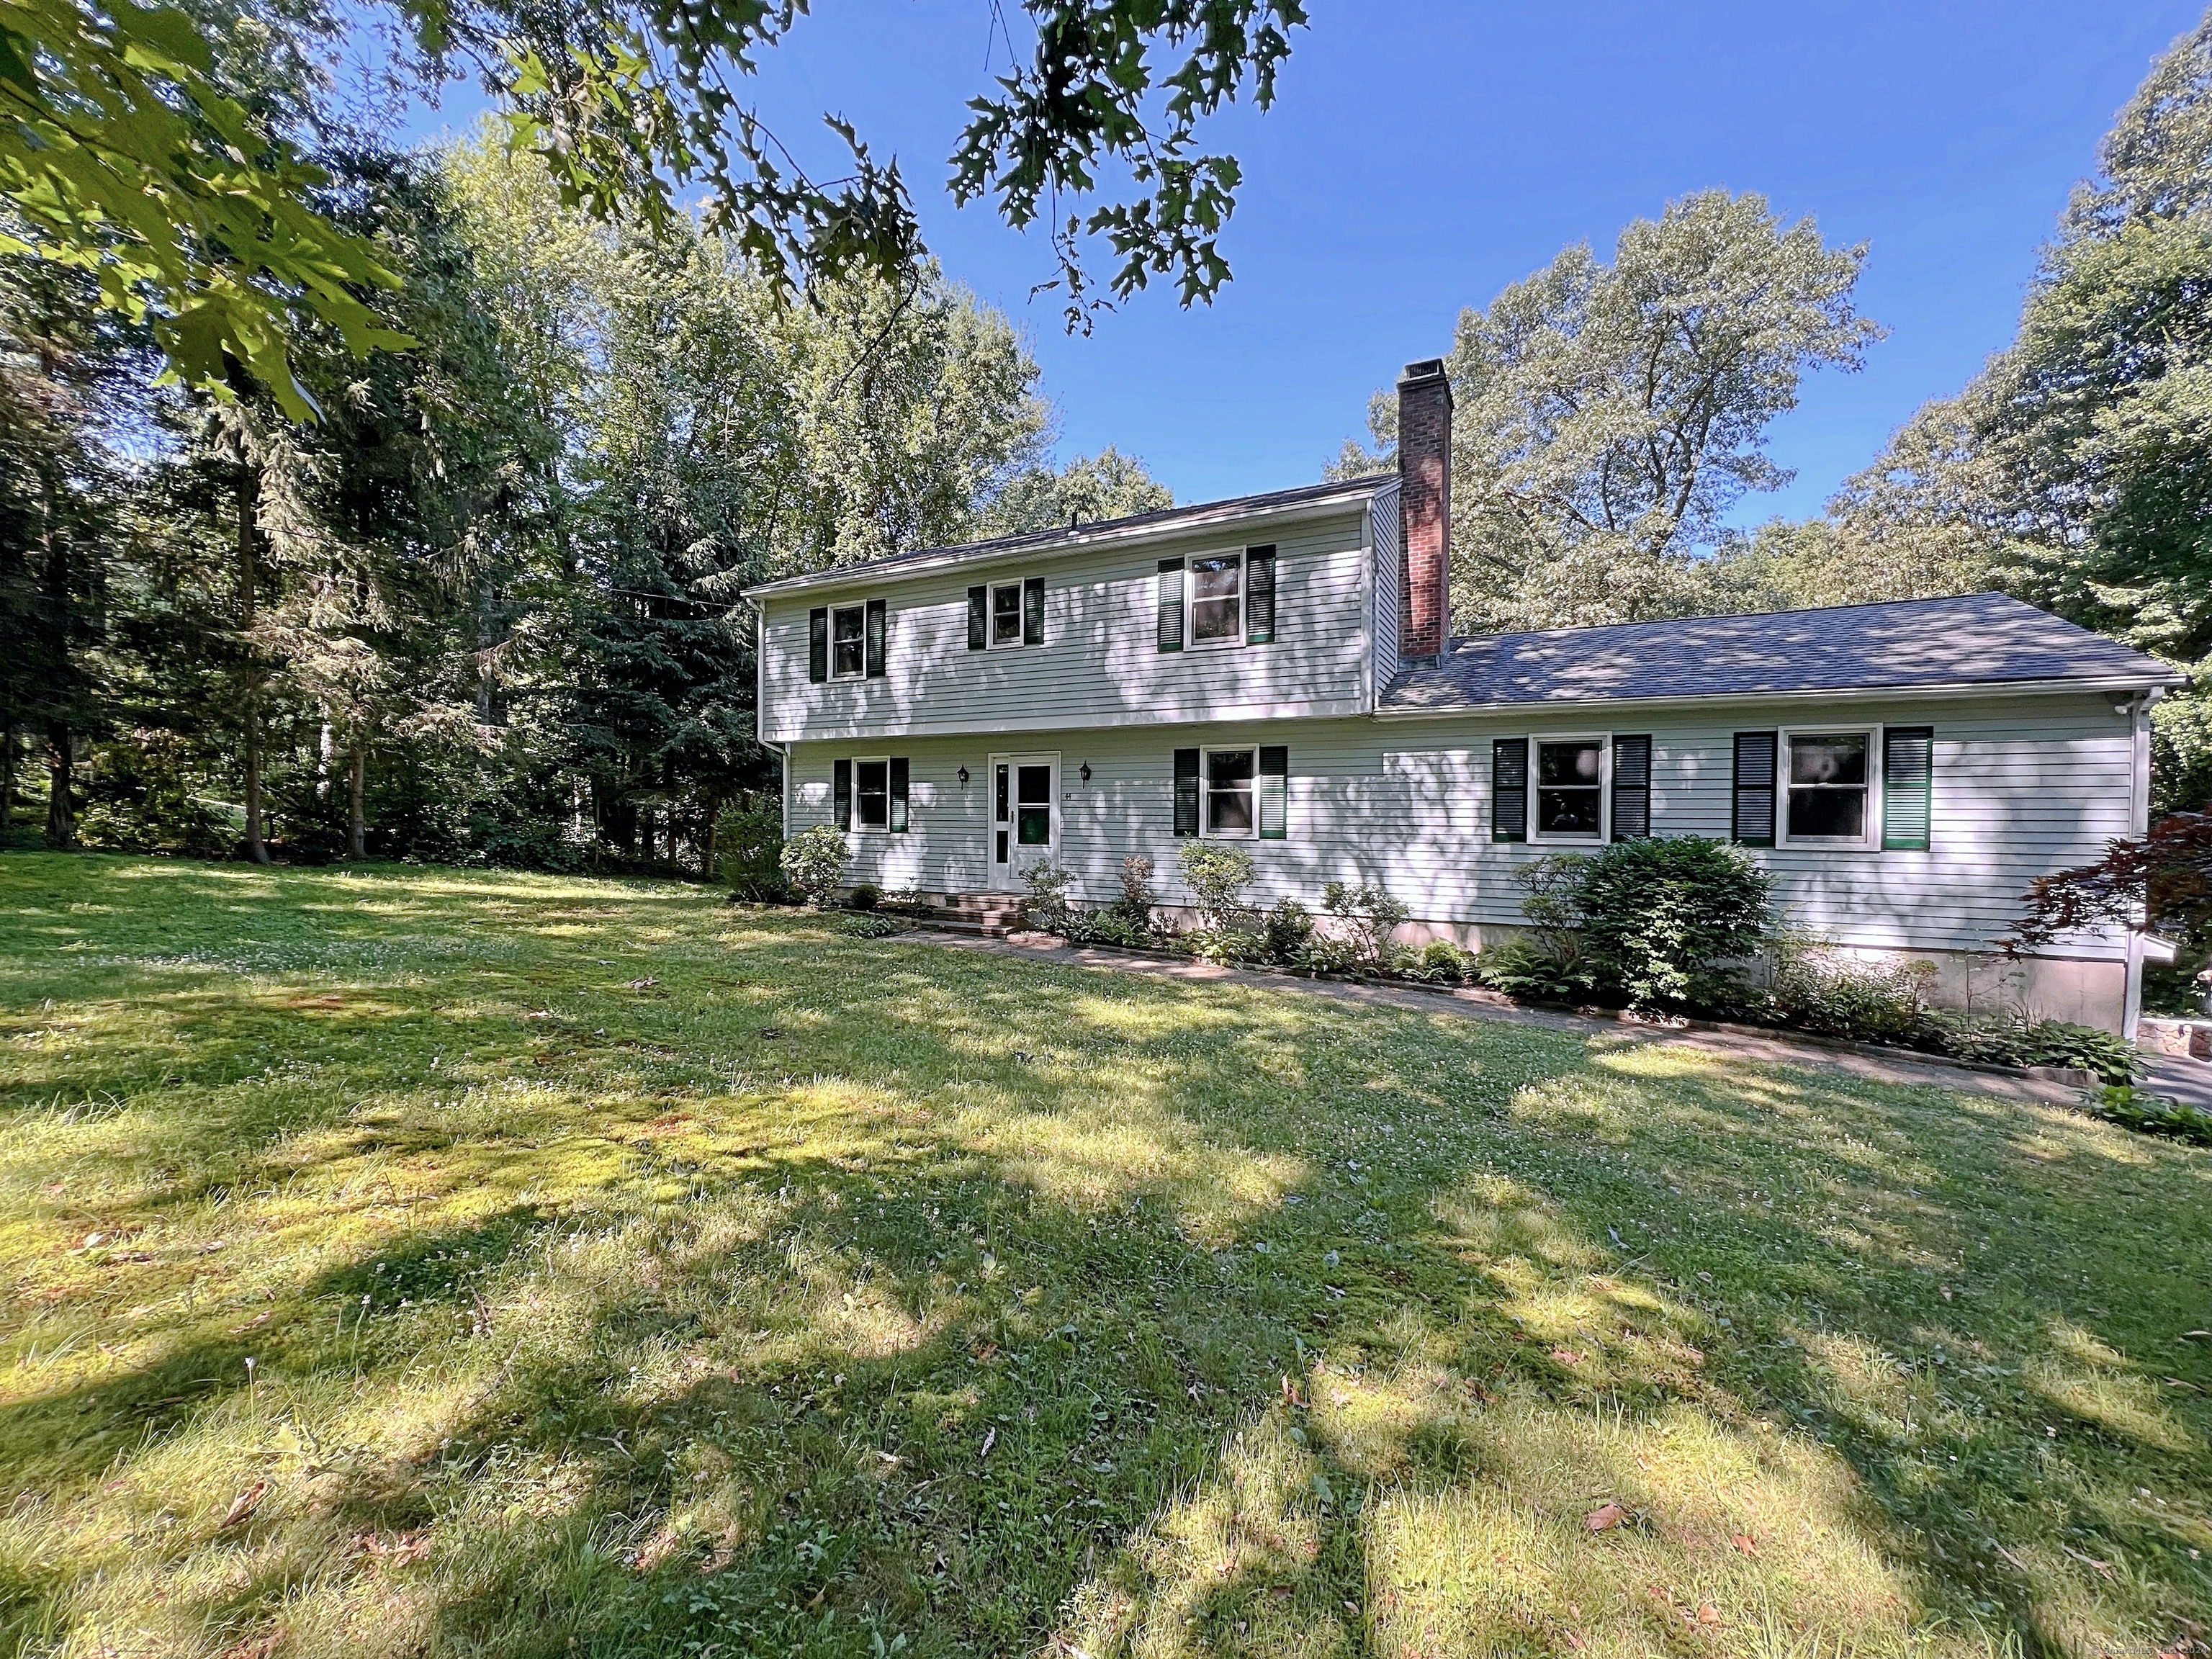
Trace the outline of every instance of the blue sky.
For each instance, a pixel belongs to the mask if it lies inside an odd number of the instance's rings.
[[[1746,502],[1737,520],[1811,513],[1926,398],[1954,392],[2010,336],[2037,249],[2111,119],[2158,54],[2199,15],[2193,0],[1814,0],[1787,4],[1314,0],[1271,115],[1232,112],[1217,137],[1243,161],[1247,182],[1224,246],[1237,276],[1212,307],[1182,311],[1164,289],[1142,295],[1084,338],[1066,336],[1053,295],[1027,296],[1053,270],[1042,238],[1011,234],[982,206],[955,211],[941,187],[966,99],[981,87],[992,36],[988,0],[821,0],[787,46],[763,56],[762,106],[780,137],[826,161],[815,117],[840,110],[906,170],[932,246],[949,271],[1025,328],[1060,414],[1062,456],[1119,445],[1191,501],[1316,479],[1346,437],[1364,434],[1366,401],[1407,360],[1448,350],[1455,317],[1582,239],[1606,252],[1622,225],[1686,191],[1712,186],[1764,191],[1788,217],[1812,214],[1830,241],[1870,244],[1860,305],[1891,330],[1859,375],[1817,375],[1771,434],[1771,453],[1799,476],[1792,487]]]

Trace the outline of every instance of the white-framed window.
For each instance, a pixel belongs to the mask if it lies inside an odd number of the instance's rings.
[[[1206,838],[1256,839],[1259,830],[1258,802],[1256,794],[1257,750],[1249,747],[1202,750],[1200,772],[1200,830]]]
[[[1779,845],[1853,849],[1875,848],[1880,844],[1881,726],[1838,725],[1782,729],[1778,747]]]
[[[890,763],[889,757],[855,758],[854,764],[853,830],[857,832],[887,832],[890,827]]]
[[[1191,558],[1187,572],[1188,637],[1192,649],[1243,645],[1245,641],[1244,606],[1244,559],[1241,550]]]
[[[830,671],[832,678],[863,678],[866,672],[866,607],[864,603],[833,607],[830,613]]]
[[[1024,641],[1024,586],[1020,580],[992,585],[989,595],[988,646],[994,649],[1021,647]]]
[[[1605,735],[1535,736],[1530,739],[1529,839],[1534,842],[1596,843],[1605,840],[1608,830],[1607,797],[1612,761],[1610,739]]]

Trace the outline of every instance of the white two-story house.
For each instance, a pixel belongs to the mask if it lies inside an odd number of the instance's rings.
[[[2033,878],[2097,858],[2109,839],[2144,830],[2148,803],[2148,705],[2178,678],[2161,665],[2014,599],[1991,593],[1863,606],[1447,639],[1449,384],[1435,360],[1401,377],[1400,471],[890,558],[758,586],[760,737],[783,754],[787,831],[828,822],[850,836],[851,879],[943,897],[1020,890],[1025,867],[1046,859],[1071,871],[1077,898],[1111,901],[1125,856],[1152,857],[1164,902],[1182,903],[1176,848],[1189,836],[1249,842],[1258,864],[1257,902],[1291,894],[1314,908],[1332,878],[1381,882],[1411,908],[1407,935],[1477,944],[1522,921],[1516,868],[1532,857],[1647,835],[1731,837],[1775,872],[1778,905],[1843,946],[1933,959],[1952,994],[1991,995],[2001,975],[1986,955],[2014,923]],[[2036,1014],[2132,1028],[2142,940],[2117,928],[2075,939],[2006,972]]]

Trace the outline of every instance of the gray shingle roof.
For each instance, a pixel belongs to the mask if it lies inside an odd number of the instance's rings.
[[[1154,510],[1147,513],[971,543],[908,550],[869,561],[754,586],[748,593],[837,581],[880,572],[896,574],[899,567],[923,562],[955,562],[1029,551],[1045,553],[1079,549],[1105,533],[1200,526],[1213,520],[1237,518],[1342,496],[1348,500],[1397,484],[1400,475],[1393,472]]]
[[[1756,694],[2116,679],[2179,685],[2182,679],[2160,663],[2007,595],[1988,592],[1944,599],[1466,637],[1455,640],[1436,665],[1410,668],[1394,679],[1379,700],[1385,713],[1445,712],[1483,707]]]

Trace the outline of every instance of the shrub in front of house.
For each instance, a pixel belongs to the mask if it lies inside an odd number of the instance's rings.
[[[1312,915],[1298,900],[1286,896],[1279,899],[1266,914],[1261,927],[1261,945],[1267,960],[1285,967],[1302,963],[1313,941],[1315,930]]]
[[[1250,911],[1243,896],[1257,876],[1253,854],[1242,848],[1194,840],[1185,842],[1177,852],[1182,874],[1206,931],[1218,935],[1247,932]]]
[[[827,908],[834,898],[850,858],[845,836],[828,824],[813,825],[785,842],[779,854],[779,866],[787,878],[816,909]]]
[[[1934,1049],[1942,1046],[1941,1033],[1929,1000],[1935,970],[1930,963],[1887,959],[1867,960],[1843,954],[1814,936],[1787,928],[1773,932],[1767,942],[1771,973],[1765,997],[1749,1011],[1756,1018],[1838,1038]]]
[[[1030,865],[1022,873],[1026,890],[1021,906],[1024,924],[1031,930],[1066,936],[1073,914],[1066,892],[1073,878],[1071,872],[1046,861]]]
[[[853,887],[848,896],[848,908],[853,911],[867,912],[876,910],[882,898],[882,892],[879,887],[871,883],[860,883]]]
[[[1464,984],[1474,977],[1477,955],[1445,940],[1434,940],[1425,945],[1406,971],[1411,976],[1429,983]]]
[[[1351,947],[1352,963],[1362,969],[1377,972],[1395,972],[1409,954],[1395,939],[1396,930],[1408,918],[1409,908],[1378,884],[1334,881],[1328,884],[1323,891],[1323,906],[1337,923],[1336,937]]]
[[[1151,858],[1133,854],[1123,859],[1120,872],[1121,895],[1099,917],[1115,943],[1146,945],[1156,943],[1161,930],[1155,914],[1158,902],[1152,885],[1154,866]]]
[[[1711,837],[1681,836],[1620,842],[1581,859],[1571,874],[1571,898],[1585,954],[1594,958],[1602,980],[1617,985],[1632,1006],[1680,1006],[1695,1002],[1723,963],[1757,956],[1771,927],[1772,878],[1740,847]]]

